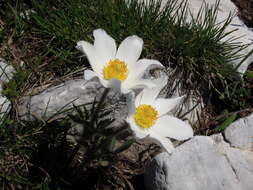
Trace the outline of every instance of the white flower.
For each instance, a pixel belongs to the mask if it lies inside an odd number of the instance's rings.
[[[181,101],[183,97],[173,98],[167,99],[161,98],[157,98],[160,91],[166,83],[165,82],[161,82],[156,88],[144,89],[139,93],[135,99],[133,97],[133,93],[130,93],[126,96],[128,97],[127,101],[129,114],[128,113],[127,122],[129,123],[130,127],[135,134],[137,138],[143,138],[148,137],[163,147],[168,153],[172,152],[174,148],[171,142],[167,137],[179,140],[185,140],[193,136],[193,131],[190,125],[183,121],[173,116],[167,115],[167,113],[177,106]]]
[[[84,78],[88,80],[94,77],[98,77],[101,83],[105,87],[120,88],[122,93],[127,94],[131,89],[149,87],[153,87],[154,85],[150,80],[142,78],[145,71],[149,66],[154,65],[158,67],[163,67],[161,63],[155,60],[146,59],[142,59],[138,60],[141,54],[143,46],[143,40],[137,36],[130,36],[123,40],[117,50],[115,40],[110,36],[102,29],[98,29],[93,31],[94,41],[93,45],[85,41],[78,41],[76,48],[83,52],[87,57],[93,70],[85,70],[84,74]]]

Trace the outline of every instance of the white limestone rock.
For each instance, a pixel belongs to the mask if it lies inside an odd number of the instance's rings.
[[[11,104],[9,100],[4,96],[0,96],[0,123],[1,125],[2,119],[6,114],[8,114],[11,108]]]
[[[148,190],[204,190],[252,190],[253,172],[253,152],[246,150],[242,151],[242,150],[230,147],[230,145],[223,141],[222,135],[216,135],[212,137],[202,136],[196,136],[189,141],[176,148],[176,150],[170,155],[166,153],[161,153],[155,157],[145,172],[145,185]]]
[[[64,118],[68,113],[73,112],[73,104],[77,106],[85,105],[90,106],[94,99],[99,100],[103,93],[104,87],[100,84],[98,80],[94,79],[89,81],[82,79],[75,79],[66,81],[56,86],[53,86],[47,89],[40,93],[34,95],[22,97],[19,102],[18,109],[18,113],[21,118],[27,120],[38,118],[48,119],[54,116],[57,118]],[[106,101],[105,101],[109,109],[113,110],[112,117],[117,118],[125,118],[127,115],[127,107],[124,101],[125,100],[123,96],[113,90],[111,90],[108,95]],[[61,112],[61,114],[57,114]]]
[[[225,130],[225,137],[227,141],[231,144],[231,146],[243,149],[253,149],[253,114],[252,114],[247,117],[238,119],[238,120],[229,125]]]
[[[7,82],[12,78],[15,71],[15,70],[11,65],[7,63],[4,59],[0,58],[0,75],[1,87],[3,82]]]
[[[7,63],[4,59],[0,58],[0,124],[2,121],[2,119],[5,114],[9,113],[11,106],[11,104],[9,100],[4,96],[3,96],[1,91],[3,90],[3,84],[8,82],[13,76],[13,74],[15,71],[13,67]]]
[[[56,113],[68,109],[73,108],[73,103],[77,106],[84,104],[91,103],[93,102],[96,95],[102,93],[102,87],[99,82],[95,81],[86,81],[82,79],[77,79],[75,80],[70,80],[63,83],[59,85],[51,87],[47,89],[41,93],[36,95],[23,97],[20,101],[18,109],[20,118],[21,117],[24,119],[32,119],[33,116],[41,118],[41,117],[45,119],[50,117]]]

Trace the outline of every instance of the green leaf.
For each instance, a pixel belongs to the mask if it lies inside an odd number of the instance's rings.
[[[114,119],[109,118],[107,119],[100,120],[98,124],[97,123],[97,128],[101,128],[104,129],[116,120]]]
[[[122,152],[130,147],[135,141],[135,139],[131,139],[129,140],[128,140],[119,147],[113,152],[116,154]]]
[[[115,148],[116,142],[116,138],[114,135],[110,140],[110,142],[108,144],[108,148],[109,152],[113,152]]]
[[[97,102],[96,101],[96,97],[95,97],[93,102],[92,105],[91,110],[91,112],[93,115],[96,110],[96,106]]]
[[[83,119],[82,119],[79,117],[75,115],[69,114],[67,115],[71,118],[70,119],[77,123],[82,124],[83,123]]]
[[[226,118],[224,122],[220,125],[217,127],[216,127],[215,131],[221,131],[225,130],[226,126],[227,127],[236,119],[237,115],[238,114],[234,114]]]
[[[90,114],[86,107],[84,105],[83,109],[84,108],[85,119],[88,120],[90,116]]]
[[[73,103],[73,106],[74,108],[81,118],[84,118],[83,112],[82,112],[81,108],[77,106]]]
[[[246,71],[245,74],[246,77],[250,79],[253,79],[253,71]]]
[[[103,112],[99,113],[99,117],[102,118],[107,116],[115,110],[107,109],[109,110],[104,110]]]

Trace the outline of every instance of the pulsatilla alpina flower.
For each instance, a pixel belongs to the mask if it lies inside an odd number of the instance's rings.
[[[193,131],[190,125],[183,121],[175,117],[168,115],[167,113],[177,106],[181,101],[183,97],[174,98],[166,99],[157,97],[161,89],[164,87],[165,83],[163,81],[163,85],[161,82],[156,88],[144,89],[134,98],[133,93],[130,93],[127,95],[128,99],[127,103],[129,112],[127,120],[132,130],[137,138],[143,138],[148,137],[163,147],[168,153],[172,152],[174,148],[171,142],[167,137],[179,140],[185,140],[193,136]]]
[[[108,35],[105,31],[101,29],[93,30],[94,41],[93,45],[85,41],[79,41],[76,47],[86,55],[89,61],[93,71],[89,70],[85,70],[84,74],[84,78],[87,80],[97,76],[104,87],[120,88],[122,93],[128,93],[131,89],[149,87],[153,87],[154,85],[150,80],[141,78],[146,70],[147,70],[149,66],[154,65],[158,67],[163,67],[161,63],[155,60],[146,59],[142,59],[138,60],[141,54],[143,46],[143,40],[137,36],[130,36],[123,40],[117,49],[115,41],[112,37]]]

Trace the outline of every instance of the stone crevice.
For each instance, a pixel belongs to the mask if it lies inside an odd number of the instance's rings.
[[[235,168],[231,162],[228,156],[226,155],[228,154],[224,154],[225,157],[232,170],[235,175],[235,176],[238,181],[239,183],[240,181],[240,179]]]

